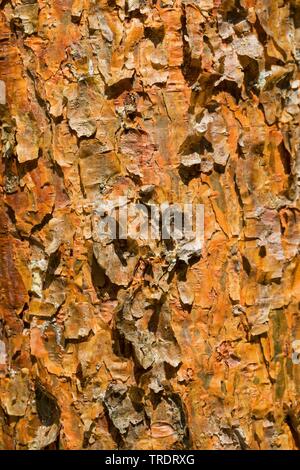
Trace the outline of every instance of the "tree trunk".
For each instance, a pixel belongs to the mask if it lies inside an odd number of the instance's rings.
[[[300,314],[299,209],[300,147],[299,118],[300,0],[129,0],[1,0],[0,25],[0,113],[1,121],[0,284],[1,313],[0,332],[0,448],[12,449],[300,449],[300,355]],[[129,208],[137,201],[150,208],[162,203],[204,205],[204,241],[201,251],[174,238],[153,240],[135,236],[139,226],[130,218],[127,239],[104,239],[99,235],[100,209],[123,196]]]

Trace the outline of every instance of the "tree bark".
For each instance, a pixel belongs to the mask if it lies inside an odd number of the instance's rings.
[[[1,119],[0,284],[1,313],[0,332],[0,448],[11,449],[300,449],[300,368],[298,357],[300,334],[299,190],[300,162],[299,108],[300,0],[37,0],[1,0],[0,5],[0,115]],[[129,237],[106,244],[99,238],[97,206],[125,195],[129,201],[158,205],[164,202],[204,204],[204,243],[200,253],[192,248],[182,254],[182,246],[173,240],[152,242]]]

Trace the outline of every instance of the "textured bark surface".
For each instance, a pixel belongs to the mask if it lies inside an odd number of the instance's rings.
[[[300,33],[300,0],[2,0],[0,16],[1,141],[0,264],[0,448],[5,449],[184,449],[297,449],[300,445],[300,366],[293,362],[293,342],[300,339],[299,185],[300,175],[299,89]],[[97,238],[95,203],[128,193],[130,201],[203,203],[205,208],[205,243],[200,257],[191,251],[185,263],[176,244],[133,241],[105,245]]]

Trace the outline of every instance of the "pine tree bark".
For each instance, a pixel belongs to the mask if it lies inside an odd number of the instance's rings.
[[[0,236],[0,448],[12,449],[300,449],[300,368],[297,351],[300,338],[299,186],[300,176],[299,94],[300,26],[300,0],[1,0],[0,5],[0,115],[1,119]],[[192,252],[183,260],[175,243],[135,241],[133,236],[122,242],[101,244],[97,235],[97,204],[126,194],[133,201],[203,204],[205,209],[204,244],[200,255]]]

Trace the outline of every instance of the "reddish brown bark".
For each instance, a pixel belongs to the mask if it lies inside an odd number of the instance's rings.
[[[300,340],[299,187],[299,118],[300,2],[296,0],[78,0],[26,1],[0,1],[1,152],[0,261],[0,448],[5,449],[174,449],[297,449],[300,437],[299,406],[300,376],[295,340]],[[185,263],[176,244],[136,242],[129,239],[121,244],[102,245],[97,236],[95,204],[126,194],[134,201],[204,204],[205,212],[205,241],[201,254],[190,252]]]

